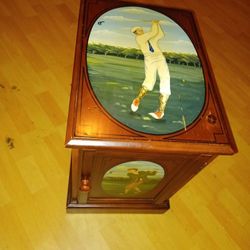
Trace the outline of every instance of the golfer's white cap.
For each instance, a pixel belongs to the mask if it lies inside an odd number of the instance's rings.
[[[136,30],[141,29],[143,28],[139,26],[135,26],[137,27],[133,27],[131,30],[131,31],[133,34]]]

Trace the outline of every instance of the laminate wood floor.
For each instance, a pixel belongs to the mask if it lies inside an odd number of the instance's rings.
[[[248,0],[178,0],[155,0],[153,4],[192,9],[196,14],[199,25],[238,147],[239,153],[233,156],[220,156],[193,179],[171,199],[171,210],[161,215],[125,214],[67,214],[65,208],[69,171],[70,151],[64,148],[64,141],[70,89],[79,4],[79,0],[0,0],[0,226],[0,250],[54,249],[111,250],[152,250],[221,249],[225,250],[250,249],[250,117],[249,45],[250,39],[250,8]],[[152,1],[140,0],[140,3],[153,3]]]

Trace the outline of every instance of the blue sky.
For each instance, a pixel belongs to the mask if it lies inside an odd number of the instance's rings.
[[[162,28],[166,36],[159,42],[162,51],[171,52],[177,52],[197,54],[192,43],[187,35],[179,25],[172,20],[166,16],[160,13],[146,8],[136,7],[122,7],[120,8],[114,9],[105,13],[98,18],[92,28],[89,39],[89,43],[100,43],[117,46],[124,47],[133,48],[137,48],[134,35],[131,31],[131,28],[135,26],[142,26],[145,32],[149,31],[151,27],[151,21],[155,19],[159,20]]]

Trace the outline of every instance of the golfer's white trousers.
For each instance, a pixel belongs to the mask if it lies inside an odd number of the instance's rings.
[[[142,85],[148,89],[149,91],[153,90],[156,81],[157,73],[158,73],[160,80],[160,89],[159,89],[161,94],[171,95],[170,82],[170,76],[168,66],[165,57],[161,54],[156,55],[152,54],[153,55],[144,56],[145,70],[145,79]]]

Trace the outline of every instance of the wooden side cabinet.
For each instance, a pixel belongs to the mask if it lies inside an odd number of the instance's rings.
[[[67,127],[66,146],[72,150],[67,205],[68,211],[120,211],[143,212],[165,212],[169,207],[169,199],[176,192],[205,166],[220,154],[235,154],[237,150],[199,30],[194,15],[191,11],[158,6],[133,4],[122,1],[96,0],[81,1],[75,55],[75,59]]]

